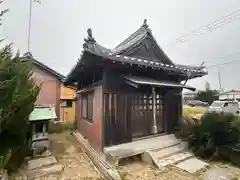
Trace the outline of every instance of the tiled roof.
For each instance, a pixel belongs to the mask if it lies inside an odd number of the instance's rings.
[[[136,32],[131,35],[125,40],[121,43],[115,48],[111,50],[102,46],[96,42],[91,33],[89,34],[88,39],[85,39],[85,42],[83,46],[84,50],[83,53],[86,52],[93,54],[97,56],[103,57],[104,60],[110,60],[114,63],[119,63],[133,65],[137,65],[140,67],[144,67],[151,68],[157,70],[166,70],[179,73],[190,78],[200,77],[207,74],[207,72],[205,66],[191,66],[176,64],[172,63],[170,59],[169,60],[172,64],[168,64],[151,60],[144,58],[140,58],[127,56],[123,54],[121,54],[121,52],[129,48],[130,48],[137,43],[149,33],[151,34],[151,31],[145,23],[144,25],[139,28]],[[65,80],[66,82],[74,72],[76,68],[80,65],[82,61],[82,56],[78,61],[77,63],[72,69]],[[161,49],[160,47],[159,47],[163,54],[168,58],[165,54]],[[157,43],[152,35],[151,36],[156,43]],[[88,30],[88,32],[91,31],[92,30]]]
[[[56,119],[57,117],[55,112],[55,108],[49,107],[45,107],[39,108],[41,107],[36,107],[31,113],[29,117],[29,121],[34,121],[45,120],[49,120]]]
[[[190,66],[174,64],[169,65],[169,64],[158,63],[158,62],[145,59],[141,58],[138,58],[127,56],[115,54],[104,48],[96,43],[91,43],[93,44],[89,44],[89,46],[84,48],[84,51],[104,58],[106,60],[110,60],[114,63],[120,63],[124,64],[124,63],[132,65],[137,65],[140,67],[145,67],[152,68],[158,70],[168,70],[174,72],[181,73],[190,78],[199,77],[207,74],[207,72],[204,66]],[[72,69],[65,80],[66,81],[68,81],[68,77],[73,73],[82,60],[81,58],[80,58],[77,63]]]
[[[30,52],[27,52],[27,54],[26,52],[22,58],[24,60],[31,60],[33,64],[39,67],[40,67],[51,74],[56,77],[60,80],[62,81],[62,80],[66,77],[56,71],[52,69],[46,65],[39,61],[34,58]]]
[[[154,61],[148,60],[142,58],[138,58],[127,56],[115,54],[111,52],[106,51],[100,47],[96,44],[95,44],[94,48],[89,49],[85,49],[85,51],[87,51],[95,55],[104,57],[105,59],[109,59],[113,61],[124,63],[132,64],[136,64],[140,66],[150,67],[152,68],[169,70],[177,72],[186,72],[205,73],[207,72],[203,69],[205,68],[200,66],[198,67],[191,66],[172,64],[172,65],[160,63]]]
[[[127,49],[132,46],[138,42],[143,38],[144,38],[147,33],[147,29],[143,27],[140,27],[136,32],[131,35],[125,40],[121,43],[115,48],[111,50],[113,52],[111,53],[117,54],[121,53],[123,50]]]

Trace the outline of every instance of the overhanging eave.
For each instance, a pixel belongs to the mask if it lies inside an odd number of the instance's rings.
[[[165,87],[180,88],[184,88],[195,92],[196,88],[179,83],[168,81],[162,81],[145,77],[140,77],[128,76],[124,76],[125,82],[130,85],[136,88],[137,88],[142,85],[147,85],[159,87]]]

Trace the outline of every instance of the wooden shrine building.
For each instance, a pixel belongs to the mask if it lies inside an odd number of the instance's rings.
[[[90,142],[95,149],[102,150],[104,147],[133,141],[137,138],[155,134],[172,133],[180,120],[182,115],[182,92],[183,88],[194,90],[196,89],[185,85],[187,80],[203,76],[207,74],[204,66],[200,66],[196,67],[176,64],[172,61],[169,58],[158,45],[145,19],[142,26],[114,49],[107,49],[96,42],[92,35],[91,29],[88,29],[88,36],[85,40],[81,57],[71,71],[65,80],[66,85],[78,84],[77,96],[78,100],[76,113],[79,132]]]

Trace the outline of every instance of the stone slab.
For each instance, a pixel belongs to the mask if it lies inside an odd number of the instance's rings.
[[[164,167],[170,165],[172,165],[179,162],[189,158],[193,156],[193,154],[189,152],[185,151],[187,152],[184,152],[178,153],[168,157],[162,159],[156,160],[156,163],[159,168]]]
[[[179,143],[179,144],[165,148],[161,149],[158,150],[158,149],[150,151],[149,154],[150,152],[153,158],[158,158],[158,159],[170,156],[171,155],[179,153],[185,150],[186,149],[185,145],[182,144],[184,143]]]
[[[217,168],[212,168],[205,172],[204,175],[204,180],[231,180],[234,176],[232,172],[229,168],[225,168],[215,167]]]
[[[135,141],[129,143],[119,144],[121,145],[116,145],[104,148],[104,152],[105,154],[109,154],[114,157],[117,158],[124,158],[140,154],[148,150],[159,148],[163,148],[171,146],[180,142],[179,141],[173,134],[169,134],[171,135],[165,135],[153,137],[148,137],[148,138]]]
[[[202,169],[207,166],[208,166],[208,163],[205,162],[194,157],[189,159],[188,159],[181,162],[175,165],[177,167],[190,173],[194,173]]]
[[[30,170],[35,169],[40,167],[49,165],[57,163],[57,161],[55,157],[53,156],[47,156],[49,157],[45,157],[37,159],[29,160],[28,163],[28,170]]]
[[[0,171],[0,180],[8,180],[8,174],[6,170],[3,170],[2,174]]]
[[[28,171],[27,175],[29,180],[37,178],[48,175],[57,173],[61,173],[63,169],[63,165],[59,164],[56,164],[52,165],[46,166],[39,168]]]

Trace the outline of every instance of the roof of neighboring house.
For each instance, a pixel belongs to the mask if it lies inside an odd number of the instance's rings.
[[[240,90],[231,90],[217,94],[220,95],[224,95],[230,93],[240,93]]]
[[[157,71],[164,70],[177,73],[182,74],[190,79],[192,78],[199,77],[206,75],[207,73],[205,66],[202,65],[198,66],[191,66],[176,64],[173,63],[170,59],[163,51],[157,43],[153,35],[151,30],[148,26],[146,20],[144,20],[144,23],[137,31],[132,34],[121,43],[117,47],[113,49],[109,49],[104,47],[96,42],[96,41],[92,36],[92,30],[88,28],[88,38],[84,38],[85,42],[83,45],[83,52],[81,57],[76,64],[72,69],[65,79],[65,83],[73,81],[75,75],[80,69],[84,68],[84,58],[87,53],[95,56],[102,57],[102,60],[109,60],[115,63],[134,65],[138,66],[140,68],[142,67],[151,68]],[[138,55],[138,50],[144,47],[144,51],[147,53]],[[154,58],[149,56],[148,51],[153,51],[156,55]],[[151,47],[145,47],[149,45]]]
[[[47,72],[51,74],[61,81],[63,81],[65,77],[66,76],[64,76],[56,71],[52,69],[46,65],[39,61],[33,58],[32,54],[29,52],[28,52],[24,54],[23,58],[26,60],[31,60],[33,64],[37,66],[38,67],[42,68],[43,69]]]

